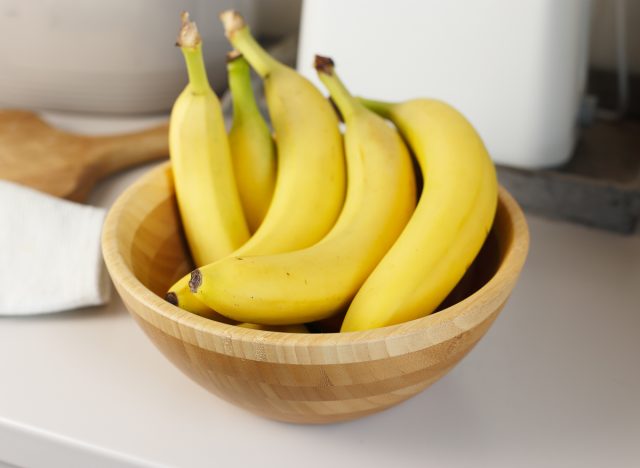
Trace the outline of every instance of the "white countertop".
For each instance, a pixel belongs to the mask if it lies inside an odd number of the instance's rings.
[[[449,374],[416,397],[390,410],[356,421],[324,426],[291,425],[263,419],[218,399],[188,379],[155,348],[131,318],[116,295],[108,306],[30,318],[0,317],[0,464],[34,467],[118,467],[143,466],[200,467],[260,466],[265,467],[389,466],[504,467],[637,467],[640,463],[640,271],[640,235],[623,236],[527,214],[531,232],[531,250],[519,283],[499,318],[473,351]],[[97,187],[90,202],[108,208],[117,195],[151,166],[143,167],[115,176]],[[61,118],[54,121],[73,129],[73,121]]]

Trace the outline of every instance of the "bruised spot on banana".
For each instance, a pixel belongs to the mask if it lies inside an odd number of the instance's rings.
[[[202,282],[202,275],[200,270],[199,269],[195,269],[195,270],[191,272],[189,281],[188,283],[189,289],[192,293],[196,293],[199,287],[201,286]]]

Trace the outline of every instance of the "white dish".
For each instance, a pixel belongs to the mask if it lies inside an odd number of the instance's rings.
[[[179,27],[179,12],[187,9],[200,28],[204,45],[203,49],[212,86],[220,91],[226,84],[225,54],[230,48],[217,15],[225,8],[235,8],[241,12],[250,24],[254,23],[254,0],[135,0],[93,0],[82,2],[71,0],[0,0],[0,106],[103,113],[153,113],[167,111],[186,82],[186,74],[180,50],[174,46]]]

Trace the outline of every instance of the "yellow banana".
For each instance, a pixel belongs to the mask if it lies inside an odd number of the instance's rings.
[[[349,181],[344,208],[332,230],[318,243],[305,249],[272,255],[248,256],[234,255],[193,271],[189,285],[192,291],[198,298],[223,315],[238,321],[275,325],[303,323],[327,318],[345,308],[361,285],[401,232],[414,209],[416,200],[414,174],[409,153],[398,132],[381,118],[365,108],[348,93],[335,73],[330,59],[317,57],[316,64],[320,77],[340,110],[346,125],[345,136],[347,168]]]
[[[271,254],[295,250],[310,246],[320,240],[333,226],[342,208],[346,184],[345,179],[344,154],[338,119],[331,105],[310,82],[295,71],[272,58],[254,39],[238,12],[229,10],[221,14],[227,37],[264,80],[265,95],[276,139],[277,167],[276,183],[270,205],[262,222],[250,239],[236,251],[234,255],[254,255]],[[185,309],[194,305],[194,313],[202,313],[201,308],[191,295],[188,276],[171,287],[169,293],[173,302]]]
[[[236,181],[246,219],[250,232],[254,233],[261,223],[270,204],[274,188],[276,175],[276,160],[274,143],[269,129],[259,110],[253,91],[249,65],[242,55],[235,51],[228,54],[227,68],[228,72],[228,80],[233,102],[233,118],[231,127],[228,134]]]
[[[231,320],[217,313],[196,298],[194,294],[190,294],[181,296],[182,303],[180,305],[183,309],[209,319],[224,323],[235,325],[244,328],[249,328],[258,330],[273,331],[277,331],[291,333],[309,333],[308,327],[301,324],[297,325],[273,326],[249,323],[245,322],[241,323]],[[167,301],[177,306],[178,304],[178,298],[174,293],[170,292],[164,297]],[[174,287],[180,290],[184,289],[182,282],[190,280],[188,275],[179,281]]]
[[[254,39],[242,18],[237,12],[229,10],[220,15],[228,39],[264,80],[265,95],[277,146],[277,178],[272,200],[264,219],[249,241],[236,251],[236,255],[247,255],[285,252],[310,246],[320,240],[333,226],[340,212],[344,200],[345,182],[344,157],[338,119],[331,106],[315,86],[295,71],[272,58]]]
[[[209,85],[203,60],[201,40],[196,26],[185,11],[182,15],[182,26],[177,42],[181,48],[185,59],[190,82],[177,99],[171,112],[169,134],[169,148],[178,204],[185,233],[195,265],[208,264],[230,253],[239,247],[248,239],[249,235],[234,177],[229,147],[219,100]]]
[[[494,166],[480,137],[470,123],[457,111],[443,102],[427,99],[417,99],[398,104],[392,104],[362,100],[365,105],[391,120],[398,128],[412,149],[420,165],[424,180],[423,190],[415,211],[406,228],[363,285],[349,307],[341,331],[355,331],[391,325],[428,315],[435,310],[462,277],[479,251],[491,227],[497,206],[497,181]]]
[[[180,305],[183,309],[209,319],[224,323],[235,325],[244,328],[249,328],[258,330],[273,331],[292,333],[309,333],[309,329],[304,325],[300,324],[296,325],[277,326],[273,326],[250,323],[245,322],[241,323],[231,320],[217,313],[196,298],[194,294],[190,294],[181,296],[182,303]],[[171,292],[164,297],[167,301],[177,306],[177,296]],[[188,275],[176,283],[175,287],[180,290],[184,289],[181,282],[190,280]]]
[[[165,295],[165,300],[187,311],[203,317],[225,323],[236,323],[217,313],[198,299],[196,296],[190,293],[187,294],[183,291],[189,291],[188,285],[189,279],[189,275],[182,278],[172,286],[172,290]],[[184,292],[179,295],[173,291],[182,291]]]

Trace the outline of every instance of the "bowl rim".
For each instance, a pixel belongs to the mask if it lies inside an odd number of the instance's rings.
[[[525,262],[529,247],[529,231],[525,216],[517,202],[503,186],[499,186],[498,199],[506,211],[512,235],[502,261],[491,278],[476,291],[464,299],[436,313],[402,323],[368,330],[338,333],[318,333],[304,334],[259,330],[222,323],[183,310],[166,301],[143,285],[126,264],[119,251],[118,226],[129,203],[145,185],[172,169],[169,160],[149,170],[122,192],[109,210],[104,222],[101,242],[104,260],[110,275],[116,286],[120,287],[149,310],[182,327],[224,340],[232,339],[247,343],[274,346],[315,347],[324,348],[328,345],[367,345],[382,341],[410,338],[428,333],[427,341],[433,345],[466,331],[487,319],[491,313],[479,315],[473,313],[481,307],[468,307],[475,303],[484,304],[500,298],[491,312],[505,303],[510,291],[501,294],[501,284],[514,284]],[[148,322],[149,320],[127,307],[128,312]],[[164,177],[172,189],[172,177]],[[450,328],[445,334],[437,328]],[[425,347],[416,343],[415,349]],[[203,345],[196,339],[193,344]],[[186,338],[181,333],[179,339]],[[324,338],[320,343],[318,337]]]

